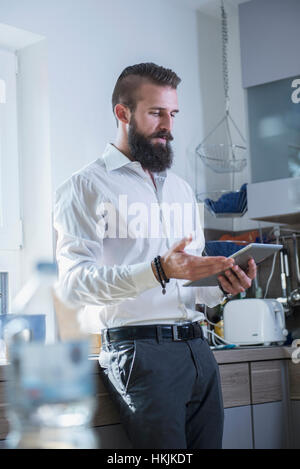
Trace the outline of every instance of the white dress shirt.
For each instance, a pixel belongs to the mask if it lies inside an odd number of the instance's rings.
[[[212,307],[220,303],[224,296],[218,287],[183,287],[184,280],[171,279],[166,288],[166,294],[162,295],[162,288],[152,271],[151,262],[157,255],[162,255],[177,241],[193,232],[193,241],[184,251],[201,256],[205,244],[203,231],[200,225],[198,207],[191,188],[184,180],[170,171],[153,174],[155,185],[149,174],[144,171],[139,162],[132,162],[112,144],[108,144],[102,157],[75,173],[59,187],[55,194],[54,225],[57,232],[57,258],[59,273],[57,292],[64,302],[80,309],[79,319],[84,330],[91,333],[97,333],[104,328],[132,325],[179,323],[203,319],[203,314],[195,310],[195,303],[205,304]]]

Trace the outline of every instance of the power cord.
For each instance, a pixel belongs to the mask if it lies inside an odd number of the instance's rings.
[[[232,344],[232,343],[227,341],[223,338],[221,337],[213,331],[212,331],[208,329],[207,332],[209,333],[213,336],[212,339],[213,343],[215,347],[222,347],[223,349],[223,345],[217,345],[215,342],[214,338],[216,337],[223,342],[228,345],[234,346],[236,344]]]
[[[275,268],[275,264],[278,252],[278,251],[274,254],[273,259],[273,261],[271,271],[268,279],[264,296],[264,300],[266,297],[268,292],[269,286],[273,276]]]
[[[209,329],[207,329],[207,332],[212,335],[212,340],[214,347],[218,348],[222,348],[225,346],[216,344],[215,338],[217,338],[222,342],[227,345],[233,346],[235,345],[227,341],[222,337],[217,334],[213,331]],[[204,305],[204,313],[205,319],[207,322],[209,324],[213,326],[217,325],[219,323],[214,323],[209,320],[207,316],[207,305]]]

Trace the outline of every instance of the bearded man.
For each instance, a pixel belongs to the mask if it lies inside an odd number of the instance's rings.
[[[249,261],[248,271],[244,272],[229,259],[222,257],[202,257],[204,238],[193,190],[182,178],[170,171],[173,160],[171,144],[174,119],[179,110],[177,88],[181,80],[172,70],[150,63],[143,63],[127,67],[118,79],[113,92],[112,105],[117,124],[117,133],[114,143],[108,144],[103,156],[76,173],[61,186],[56,193],[55,226],[58,235],[57,258],[59,269],[59,294],[68,303],[85,308],[85,313],[95,314],[103,340],[99,360],[102,376],[119,409],[122,423],[134,448],[179,449],[222,448],[223,408],[218,367],[199,323],[204,315],[195,310],[195,303],[201,303],[212,307],[223,301],[226,294],[236,294],[249,288],[256,273],[256,266],[253,260]],[[196,280],[222,271],[226,273],[219,277],[220,287],[183,287],[185,280]],[[169,216],[173,206],[181,208],[186,216]]]

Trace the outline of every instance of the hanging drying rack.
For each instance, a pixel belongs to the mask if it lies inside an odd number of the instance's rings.
[[[247,166],[247,158],[245,153],[247,150],[245,139],[230,113],[229,83],[228,62],[228,54],[227,50],[228,42],[228,22],[223,0],[221,0],[222,39],[223,65],[223,77],[225,97],[225,115],[196,148],[196,158],[195,177],[197,178],[197,165],[198,155],[204,164],[216,173],[228,173],[232,174],[232,190],[212,191],[204,193],[198,193],[197,188],[197,179],[195,185],[197,196],[197,200],[204,203],[207,210],[216,217],[229,218],[240,217],[244,215],[247,210],[247,194],[246,190],[240,191],[234,189],[234,177],[235,173],[240,172]],[[209,140],[223,124],[225,127],[225,132],[227,139],[227,143],[209,143]],[[240,139],[240,143],[233,143],[232,132],[231,134],[230,125],[235,129]],[[224,210],[224,205],[230,210]]]

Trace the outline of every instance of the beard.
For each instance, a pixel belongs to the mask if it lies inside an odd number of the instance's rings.
[[[137,125],[134,118],[132,117],[129,125],[128,140],[129,147],[132,159],[139,162],[144,169],[153,172],[162,172],[171,167],[173,162],[173,151],[169,142],[173,140],[172,135],[166,131],[159,131],[148,137],[146,137],[137,131]],[[163,144],[158,143],[156,144],[151,143],[151,138],[156,138],[165,138],[167,143]]]

